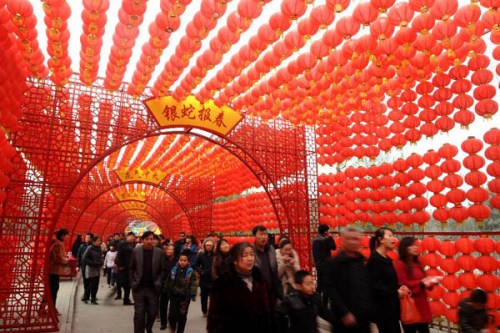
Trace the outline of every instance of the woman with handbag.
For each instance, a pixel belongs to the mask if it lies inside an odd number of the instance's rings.
[[[399,284],[407,286],[411,293],[406,300],[414,304],[413,309],[409,307],[411,312],[416,312],[416,316],[412,317],[410,313],[407,320],[405,317],[404,308],[402,304],[401,320],[403,325],[403,329],[405,333],[429,333],[429,325],[432,321],[432,315],[429,304],[427,299],[426,290],[432,288],[434,284],[439,283],[439,277],[427,277],[418,259],[419,252],[415,237],[405,237],[400,241],[399,248],[399,258],[394,265],[396,270]]]
[[[397,240],[394,236],[392,230],[385,227],[381,227],[376,231],[374,236],[370,240],[370,244],[371,254],[366,266],[372,298],[371,308],[372,310],[372,316],[371,321],[377,325],[378,333],[400,333],[400,298],[408,293],[408,287],[399,284],[397,276],[392,260],[388,255],[389,251],[394,250]]]

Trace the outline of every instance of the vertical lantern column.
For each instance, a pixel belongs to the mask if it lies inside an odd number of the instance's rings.
[[[492,162],[487,165],[487,172],[493,179],[488,182],[488,188],[493,194],[490,200],[490,204],[494,209],[500,210],[500,129],[494,128],[485,133],[484,140],[489,146],[485,151],[485,157]]]

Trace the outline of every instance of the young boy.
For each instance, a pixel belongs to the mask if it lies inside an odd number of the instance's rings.
[[[194,271],[189,264],[189,252],[182,252],[177,263],[172,269],[167,279],[164,292],[169,295],[170,303],[169,314],[168,318],[170,326],[170,332],[183,333],[186,325],[188,309],[191,300],[196,294],[197,285]]]
[[[476,289],[472,291],[470,298],[467,298],[461,301],[459,305],[459,324],[460,328],[459,332],[464,333],[480,333],[482,329],[486,328],[488,321],[488,316],[486,311],[487,295],[482,289]]]
[[[318,315],[327,321],[332,322],[334,316],[321,303],[321,299],[319,294],[315,293],[315,282],[313,276],[308,272],[304,270],[299,270],[294,274],[295,290],[293,290],[287,295],[283,304],[283,310],[290,320],[290,333],[318,333],[317,320]]]

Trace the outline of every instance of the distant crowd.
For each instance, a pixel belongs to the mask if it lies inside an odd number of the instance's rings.
[[[77,235],[71,250],[83,279],[84,290],[80,301],[98,306],[97,293],[101,274],[106,275],[107,284],[115,300],[121,300],[125,306],[134,305],[134,333],[152,332],[154,322],[159,318],[161,329],[181,333],[185,330],[190,303],[196,300],[198,288],[203,316],[207,318],[206,330],[210,333],[241,332],[270,332],[319,333],[318,317],[322,318],[334,333],[369,333],[372,323],[382,333],[428,333],[433,318],[425,292],[441,282],[440,276],[427,276],[419,261],[419,252],[415,237],[405,237],[399,241],[399,259],[394,263],[387,254],[396,247],[397,241],[391,229],[383,227],[377,230],[370,241],[371,254],[367,261],[360,253],[362,232],[353,226],[340,230],[340,249],[335,243],[327,225],[320,225],[312,245],[316,274],[303,270],[291,240],[285,235],[280,236],[276,244],[264,226],[253,227],[254,243],[242,242],[231,245],[224,237],[211,234],[199,246],[195,236],[181,232],[177,240],[166,239],[147,230],[139,238],[133,233],[116,233],[105,242],[98,236],[88,233],[84,239]],[[478,333],[489,324],[486,309],[487,294],[481,290],[475,290],[459,304],[459,322],[462,333]],[[63,243],[69,233],[65,228],[56,232],[50,250],[49,277],[52,299],[56,305],[59,278],[67,262]]]

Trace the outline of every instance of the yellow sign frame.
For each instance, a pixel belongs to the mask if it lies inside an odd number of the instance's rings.
[[[178,127],[195,127],[221,136],[225,136],[244,118],[241,114],[227,106],[218,107],[213,100],[202,103],[191,95],[180,102],[171,96],[155,97],[150,98],[143,101],[148,110],[154,117],[156,121],[161,128]]]

